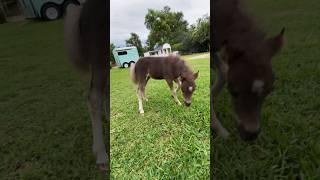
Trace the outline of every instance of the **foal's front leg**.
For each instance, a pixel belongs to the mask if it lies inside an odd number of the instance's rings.
[[[175,91],[176,93],[180,90],[182,82],[181,82],[180,78],[178,78],[174,80],[177,85],[177,87]]]
[[[168,84],[168,86],[169,86],[172,93],[172,97],[173,96],[176,103],[177,103],[180,107],[181,103],[177,97],[176,89],[174,89],[173,85],[173,81],[171,80],[166,80]]]
[[[213,115],[212,113],[211,127],[215,133],[216,133],[223,138],[227,138],[229,136],[229,132],[222,126],[219,120],[218,120],[214,111],[212,111]]]
[[[226,138],[229,136],[229,132],[225,129],[217,118],[213,107],[214,106],[214,102],[219,94],[223,87],[226,82],[227,77],[226,79],[228,68],[228,67],[219,57],[217,53],[215,53],[214,56],[214,64],[217,68],[218,72],[217,82],[216,80],[215,85],[211,85],[210,101],[210,106],[212,114],[211,123],[211,127],[213,130],[215,132],[220,136],[224,138]]]
[[[90,87],[89,91],[88,102],[88,106],[92,122],[93,138],[93,152],[96,158],[96,162],[100,169],[100,170],[104,171],[108,171],[109,169],[108,157],[107,155],[105,146],[103,138],[102,112],[103,104],[102,106],[103,98],[103,86],[105,82],[101,79],[101,74],[103,73],[100,73],[92,72],[92,78]]]

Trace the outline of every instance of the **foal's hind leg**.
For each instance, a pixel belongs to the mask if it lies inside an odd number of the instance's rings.
[[[139,112],[140,114],[144,114],[143,104],[142,101],[143,103],[144,91],[144,86],[143,84],[139,84],[137,90],[138,102],[139,108]]]
[[[171,80],[166,80],[167,83],[170,88],[171,92],[172,92],[172,96],[173,96],[176,103],[177,103],[180,107],[181,103],[177,97],[176,89],[174,89],[173,85],[173,81]]]
[[[145,94],[145,88],[147,84],[148,80],[149,82],[150,76],[148,76],[147,75],[146,80],[144,84],[144,86],[143,90],[144,88],[143,93],[143,98],[142,96],[143,100],[148,101],[148,99]]]

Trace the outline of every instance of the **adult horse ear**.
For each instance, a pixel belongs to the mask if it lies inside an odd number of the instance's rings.
[[[193,77],[194,75],[194,79],[197,79],[199,74],[199,71],[196,72],[198,73],[194,73]]]
[[[275,55],[280,51],[283,46],[284,42],[284,36],[285,28],[283,27],[280,33],[277,35],[271,38],[267,39],[267,40],[266,44],[267,42],[268,53],[270,57],[273,57]]]

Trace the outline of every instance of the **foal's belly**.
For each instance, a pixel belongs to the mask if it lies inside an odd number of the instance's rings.
[[[168,66],[164,66],[163,64],[152,64],[148,69],[148,76],[152,78],[153,79],[159,80],[166,79],[175,79],[178,74],[176,73],[172,73],[172,67]]]
[[[163,76],[158,74],[156,75],[149,74],[149,75],[152,79],[161,80],[165,78]]]
[[[148,71],[148,76],[152,78],[152,79],[156,79],[159,80],[164,79],[164,74],[162,69],[157,67],[153,67],[153,66],[149,68]]]

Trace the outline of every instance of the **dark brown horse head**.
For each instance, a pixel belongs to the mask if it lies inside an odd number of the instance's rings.
[[[272,38],[267,39],[246,49],[242,52],[232,51],[237,53],[228,53],[228,69],[227,76],[228,88],[232,97],[232,101],[240,135],[242,139],[251,141],[256,139],[260,131],[260,117],[262,105],[265,99],[272,90],[274,81],[274,77],[273,73],[271,60],[274,55],[278,53],[282,46],[283,40],[284,28],[280,34]]]
[[[196,73],[194,73],[190,71],[188,73],[184,74],[181,78],[181,88],[184,99],[184,102],[186,106],[190,106],[192,101],[192,96],[195,90],[196,90],[196,86],[195,81],[198,77],[199,71]]]

